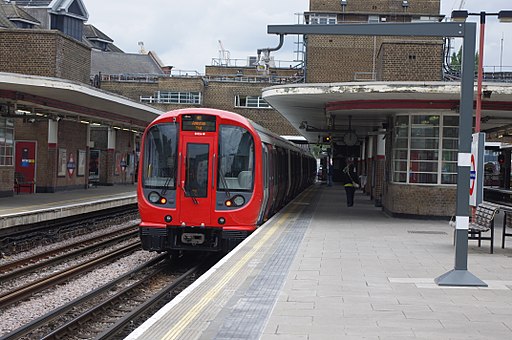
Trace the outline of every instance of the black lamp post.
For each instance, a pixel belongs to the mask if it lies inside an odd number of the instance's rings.
[[[475,132],[480,132],[481,111],[482,99],[482,90],[483,68],[484,43],[486,16],[497,16],[500,22],[512,22],[512,10],[503,10],[497,13],[487,13],[483,11],[479,13],[470,13],[466,10],[453,10],[451,16],[453,21],[460,22],[465,22],[468,16],[480,16],[480,28],[479,51],[478,67],[477,86],[475,129]]]

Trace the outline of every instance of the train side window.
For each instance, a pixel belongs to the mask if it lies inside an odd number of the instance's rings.
[[[219,154],[217,186],[219,190],[236,190],[247,191],[252,190],[254,179],[254,139],[248,130],[240,127],[229,125],[220,125],[219,148]]]

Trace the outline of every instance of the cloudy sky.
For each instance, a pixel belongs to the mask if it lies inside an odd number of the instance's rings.
[[[89,22],[113,39],[119,48],[128,53],[135,53],[139,51],[139,42],[143,42],[146,50],[155,51],[165,65],[172,65],[176,69],[204,73],[204,66],[212,64],[212,58],[219,58],[219,40],[230,53],[230,57],[243,64],[248,56],[256,55],[257,48],[274,47],[278,44],[278,36],[266,34],[267,24],[296,24],[299,20],[297,14],[309,10],[309,0],[261,0],[257,1],[227,0],[189,0],[185,1],[153,0],[125,0],[121,1],[83,0],[89,14]],[[508,71],[512,70],[512,24],[499,23],[495,17],[487,17],[484,61],[485,65],[508,66]],[[512,9],[511,0],[441,0],[441,14],[449,16],[453,9],[458,9],[460,4],[464,3],[463,8],[473,12],[485,11],[489,13],[504,9]],[[285,60],[285,66],[295,59],[296,41],[297,37],[287,35],[284,48],[274,54],[276,60]],[[470,21],[478,21],[476,16]]]

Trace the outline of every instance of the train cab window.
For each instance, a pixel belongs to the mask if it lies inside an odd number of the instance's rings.
[[[142,172],[143,186],[150,188],[175,189],[176,182],[177,150],[177,128],[176,124],[159,124],[151,127],[146,136],[144,148],[144,155]]]
[[[226,125],[221,125],[220,127],[218,172],[217,185],[219,190],[244,191],[250,191],[253,189],[254,175],[254,141],[252,136],[249,131],[241,127]]]

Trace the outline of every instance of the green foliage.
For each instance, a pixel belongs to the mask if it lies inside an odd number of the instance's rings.
[[[454,52],[451,57],[450,64],[451,68],[454,70],[459,71],[461,70],[462,58],[462,47],[460,47],[457,53]],[[478,51],[475,55],[475,70],[479,69],[478,68],[478,64],[479,58]]]

